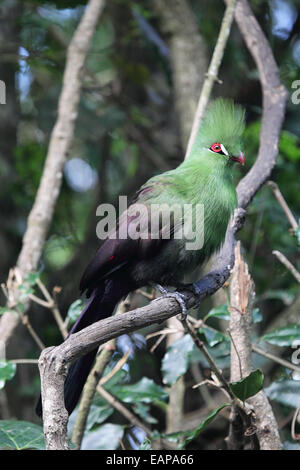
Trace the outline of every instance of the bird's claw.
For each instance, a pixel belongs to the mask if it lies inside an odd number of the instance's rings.
[[[194,305],[193,308],[198,308],[201,302],[202,298],[202,291],[198,286],[197,282],[193,283],[187,284],[177,284],[176,288],[185,291],[183,290],[188,291],[192,293],[196,300]]]
[[[187,312],[186,299],[185,295],[181,293],[176,291],[174,292],[170,292],[160,285],[156,285],[157,289],[161,292],[162,296],[165,297],[173,298],[177,301],[181,308],[181,314],[177,316],[180,321],[185,320],[187,316]],[[160,298],[156,299],[154,300],[160,300],[158,299]]]

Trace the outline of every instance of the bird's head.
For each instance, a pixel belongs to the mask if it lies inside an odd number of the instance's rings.
[[[245,158],[241,148],[241,138],[245,127],[244,116],[244,109],[236,105],[230,100],[219,98],[210,104],[202,121],[196,141],[194,151],[205,150],[205,158],[221,164],[233,162],[237,162],[244,165]]]

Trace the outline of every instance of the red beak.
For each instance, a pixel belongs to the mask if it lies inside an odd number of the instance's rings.
[[[240,153],[237,157],[231,156],[229,156],[230,159],[239,163],[243,165],[245,164],[245,157],[243,153],[244,152],[240,152]]]

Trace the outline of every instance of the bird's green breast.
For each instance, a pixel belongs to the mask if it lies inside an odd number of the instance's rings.
[[[192,246],[190,238],[181,237],[170,240],[155,257],[151,266],[152,273],[159,271],[159,277],[164,269],[168,271],[172,266],[172,277],[181,278],[185,274],[193,270],[210,257],[213,253],[219,249],[224,240],[227,226],[231,215],[236,207],[237,201],[236,192],[233,185],[229,169],[222,167],[209,168],[205,165],[193,164],[193,162],[185,162],[176,169],[155,177],[148,181],[143,188],[144,192],[140,197],[139,202],[144,201],[147,205],[156,204],[178,205],[183,208],[187,205],[192,211],[192,216],[187,218],[187,224],[191,223],[191,231],[200,241],[203,230],[203,243],[199,248],[197,243]],[[199,206],[203,208],[203,220],[197,216]],[[148,267],[143,263],[142,269],[144,275]],[[179,220],[179,226],[183,220]]]
[[[187,172],[182,174],[181,181],[178,185],[180,189],[180,195],[182,202],[191,204],[193,208],[192,227],[192,232],[197,234],[199,240],[203,230],[203,245],[199,249],[197,242],[194,249],[189,249],[192,245],[185,240],[178,241],[178,246],[180,254],[178,259],[179,264],[183,271],[190,271],[207,259],[216,251],[220,248],[224,240],[227,227],[230,217],[237,205],[237,197],[230,173],[228,168],[218,168],[211,171],[205,171],[202,165],[201,172],[195,167],[193,172],[189,166]],[[196,215],[197,207],[201,206],[203,211],[203,220]]]

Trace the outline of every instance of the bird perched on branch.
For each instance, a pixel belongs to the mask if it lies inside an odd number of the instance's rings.
[[[244,128],[244,110],[228,100],[218,99],[210,105],[200,126],[196,140],[187,158],[175,169],[153,177],[141,187],[131,205],[120,217],[116,227],[103,243],[85,270],[80,283],[80,290],[87,293],[89,301],[71,330],[70,334],[77,332],[91,324],[111,315],[117,303],[130,292],[142,286],[157,284],[176,287],[185,275],[201,264],[220,248],[223,242],[230,217],[237,205],[237,198],[231,175],[232,165],[235,161],[244,164],[244,156],[241,150],[241,138]],[[78,360],[70,367],[65,384],[65,405],[69,415],[75,408],[97,352],[93,350]],[[184,310],[183,297],[179,294],[172,293],[181,304]],[[37,413],[41,415],[41,401],[37,408]]]

